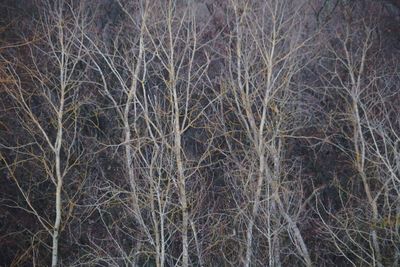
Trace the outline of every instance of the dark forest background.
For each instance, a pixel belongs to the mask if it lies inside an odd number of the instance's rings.
[[[0,266],[351,266],[400,266],[400,1],[391,0],[274,0],[258,1],[236,0],[173,1],[119,0],[0,0]]]

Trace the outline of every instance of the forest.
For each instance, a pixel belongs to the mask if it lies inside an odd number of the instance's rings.
[[[61,266],[141,266],[148,267],[191,266],[298,267],[351,266],[398,267],[400,261],[400,0],[28,0],[0,0],[0,267]]]

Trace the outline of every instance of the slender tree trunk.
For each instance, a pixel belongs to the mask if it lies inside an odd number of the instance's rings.
[[[64,81],[65,77],[64,72],[64,55],[62,52],[61,63],[61,68],[60,77],[61,85],[60,100],[60,104],[59,109],[57,113],[57,135],[54,147],[56,171],[56,215],[52,239],[52,267],[57,266],[58,262],[58,246],[59,240],[60,228],[62,217],[62,200],[61,198],[63,182],[63,175],[61,171],[61,151],[63,135],[63,117],[64,109],[65,93],[66,87]],[[60,38],[63,38],[62,34]],[[63,40],[61,39],[61,45]]]
[[[356,166],[363,183],[364,188],[369,204],[371,208],[372,216],[372,220],[375,224],[379,218],[379,214],[376,202],[372,194],[367,178],[365,171],[365,154],[364,139],[362,134],[361,123],[361,119],[359,113],[357,100],[355,99],[353,102],[353,132],[353,138],[356,157]],[[378,267],[382,267],[382,259],[378,237],[377,233],[375,229],[371,229],[370,233],[372,241],[372,245],[374,250],[374,256],[376,263]],[[355,90],[357,91],[357,87]]]
[[[62,183],[62,179],[58,179],[57,183],[56,192],[56,216],[53,233],[52,240],[53,238],[52,245],[52,265],[50,266],[54,267],[57,266],[58,260],[58,249],[59,233],[60,229],[62,212],[61,205],[61,195]],[[55,165],[59,165],[59,162],[58,164]]]
[[[186,195],[185,180],[183,164],[181,153],[181,139],[179,123],[179,117],[175,115],[175,152],[178,171],[178,186],[180,198],[182,217],[182,227],[181,231],[182,235],[182,266],[185,267],[189,266],[188,241],[188,229],[189,219],[187,199]]]
[[[245,267],[249,267],[251,263],[251,258],[253,251],[252,245],[253,235],[253,231],[255,220],[258,214],[259,210],[260,199],[264,180],[265,171],[265,158],[262,154],[259,158],[259,171],[256,188],[256,192],[254,198],[254,202],[252,211],[251,218],[248,225],[246,236],[247,241],[246,242],[246,248]]]
[[[284,218],[288,224],[292,232],[297,244],[296,246],[302,256],[305,263],[307,267],[309,267],[313,266],[311,258],[309,254],[308,249],[306,245],[299,229],[297,225],[296,224],[285,210],[282,202],[278,194],[275,194],[275,199]]]

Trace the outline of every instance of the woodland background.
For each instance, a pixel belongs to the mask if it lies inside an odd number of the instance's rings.
[[[0,266],[350,266],[400,266],[400,90],[400,1],[344,0],[207,0],[201,1],[133,0],[1,0],[0,6]]]

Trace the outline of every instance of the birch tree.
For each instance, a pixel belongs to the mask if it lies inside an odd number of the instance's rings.
[[[13,59],[7,61],[7,70],[14,83],[4,85],[6,93],[10,96],[15,106],[17,117],[26,134],[25,143],[14,146],[2,145],[17,155],[13,162],[7,162],[4,156],[2,157],[13,180],[16,184],[27,205],[26,211],[35,215],[42,226],[52,238],[51,251],[51,266],[57,266],[60,262],[60,255],[59,251],[60,235],[63,228],[63,219],[67,218],[64,213],[68,206],[65,197],[65,180],[79,161],[81,154],[76,148],[77,137],[79,129],[77,129],[77,111],[79,107],[79,94],[84,73],[82,61],[85,56],[82,45],[76,40],[81,37],[78,24],[83,22],[83,14],[79,7],[62,1],[46,2],[41,13],[38,30],[43,33],[40,41],[28,43],[25,51],[28,56],[23,60]],[[24,161],[31,162],[39,168],[38,172],[44,177],[31,183],[41,183],[50,181],[54,188],[54,199],[50,205],[52,210],[49,214],[35,206],[30,194],[31,189],[24,187],[28,175],[18,171],[13,167],[25,164]],[[20,161],[20,156],[26,159]]]
[[[300,5],[291,6],[290,2],[272,1],[258,5],[239,1],[232,3],[234,11],[234,27],[235,31],[231,41],[233,48],[228,60],[229,66],[226,88],[227,102],[232,104],[231,110],[237,117],[244,138],[239,147],[244,155],[238,156],[237,169],[248,168],[239,172],[244,176],[237,179],[243,179],[235,189],[241,191],[248,204],[244,211],[246,224],[244,266],[251,266],[255,252],[254,238],[258,220],[264,209],[267,217],[265,232],[259,233],[267,239],[268,255],[268,265],[273,266],[280,266],[281,226],[281,219],[285,221],[289,233],[293,238],[294,245],[306,265],[311,267],[312,263],[308,249],[297,223],[297,218],[289,211],[295,207],[286,207],[282,193],[286,167],[283,162],[285,141],[283,136],[291,131],[287,123],[291,107],[290,102],[291,87],[295,76],[301,68],[299,52],[306,44],[304,39],[296,33],[300,31],[301,26],[298,22],[300,18]],[[232,147],[232,153],[237,153]]]

